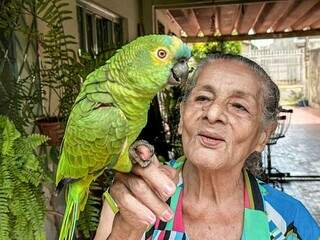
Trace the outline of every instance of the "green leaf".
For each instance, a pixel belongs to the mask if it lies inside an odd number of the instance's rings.
[[[13,153],[13,149],[14,141],[22,135],[15,129],[15,128],[14,124],[7,118],[5,122],[5,123],[2,135],[3,135],[3,139],[2,152],[3,155],[12,155]]]
[[[27,137],[23,137],[16,129],[13,123],[6,117],[0,115],[0,129],[4,132],[0,137],[0,142],[4,147],[0,153],[0,239],[10,239],[14,240],[23,239],[28,240],[41,239],[45,239],[44,227],[45,207],[44,200],[42,196],[42,185],[45,178],[44,170],[42,160],[39,156],[34,153],[35,147],[44,142],[48,138],[37,134],[31,135]],[[11,148],[9,150],[3,150]]]

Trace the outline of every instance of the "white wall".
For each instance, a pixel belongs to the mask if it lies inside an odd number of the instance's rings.
[[[80,42],[77,40],[79,39],[78,32],[77,16],[76,5],[76,1],[74,0],[68,0],[70,1],[65,1],[70,5],[65,9],[73,12],[69,15],[73,18],[70,20],[68,20],[64,22],[64,27],[66,35],[67,34],[69,34],[75,37],[76,38],[76,42]],[[76,50],[79,48],[79,45],[78,45],[74,47],[78,48]]]
[[[130,41],[136,38],[138,34],[137,30],[139,21],[139,1],[137,0],[92,0],[90,1],[104,8],[113,12],[118,15],[119,15],[124,18],[127,19],[128,27],[127,32],[128,30],[128,39],[124,39]]]

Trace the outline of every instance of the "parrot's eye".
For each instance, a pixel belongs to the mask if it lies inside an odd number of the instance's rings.
[[[167,55],[167,54],[166,50],[162,49],[160,49],[157,51],[157,55],[160,59],[164,59]]]

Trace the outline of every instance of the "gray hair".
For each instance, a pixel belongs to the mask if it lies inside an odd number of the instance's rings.
[[[199,75],[205,66],[217,60],[224,60],[235,61],[240,63],[246,66],[255,73],[258,77],[260,81],[262,90],[262,109],[263,113],[262,128],[271,123],[277,124],[277,118],[279,111],[279,103],[280,95],[278,87],[272,80],[270,77],[260,65],[253,61],[247,58],[240,55],[226,54],[218,52],[209,55],[200,62],[197,68],[192,75],[185,84],[184,89],[184,94],[182,97],[182,102],[186,101],[196,84]],[[258,174],[259,171],[261,171],[261,153],[254,152],[247,158],[245,166],[254,174]]]

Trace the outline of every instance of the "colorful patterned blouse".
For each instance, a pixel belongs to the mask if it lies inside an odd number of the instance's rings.
[[[296,240],[300,239],[305,240],[320,240],[320,228],[301,202],[284,193],[279,191],[268,185],[258,180],[248,172],[244,170],[245,182],[245,187],[244,200],[245,204],[243,234],[240,240]],[[142,240],[189,240],[183,224],[182,212],[183,184],[181,171],[180,178],[175,194],[167,201],[175,215],[169,222],[164,222],[158,219],[155,224],[144,235]],[[171,161],[170,165],[177,169],[182,168],[184,160],[178,160],[176,161]]]

